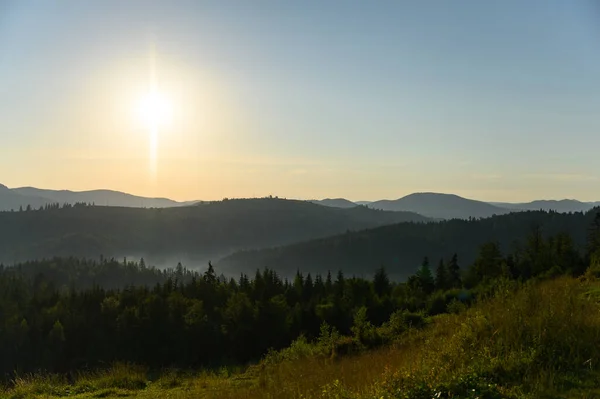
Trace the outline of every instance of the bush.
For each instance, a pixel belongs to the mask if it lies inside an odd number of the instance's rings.
[[[383,343],[383,339],[378,330],[372,323],[370,323],[367,317],[367,308],[363,306],[357,310],[351,330],[355,341],[366,348],[372,348],[380,345]]]
[[[74,386],[76,390],[85,392],[93,390],[102,389],[114,388],[130,390],[140,390],[146,388],[148,383],[146,368],[134,365],[117,363],[111,368],[106,371],[80,377]]]
[[[526,284],[516,291],[511,284],[497,286],[494,296],[459,314],[448,314],[438,316],[433,327],[420,333],[414,344],[423,346],[418,355],[419,365],[406,371],[398,371],[385,377],[380,396],[411,399],[430,398],[483,398],[538,397],[541,390],[550,386],[552,390],[562,391],[570,389],[591,373],[593,360],[600,358],[600,348],[596,345],[600,338],[600,313],[598,307],[597,284],[583,283],[571,278],[560,278],[555,280],[536,284]],[[451,307],[458,307],[457,302],[453,302]]]
[[[507,393],[506,390],[491,381],[487,377],[479,375],[475,373],[458,375],[447,383],[430,383],[425,379],[411,374],[407,374],[401,377],[393,376],[391,380],[387,380],[383,382],[382,386],[386,394],[398,399],[427,399],[436,398],[445,399],[449,398],[472,399],[506,399],[514,396]]]
[[[292,361],[304,358],[316,356],[323,356],[331,353],[331,349],[322,344],[315,344],[309,343],[305,336],[301,335],[300,337],[292,342],[290,346],[279,351],[273,350],[269,350],[263,359],[261,363],[265,365],[275,365],[285,361]]]

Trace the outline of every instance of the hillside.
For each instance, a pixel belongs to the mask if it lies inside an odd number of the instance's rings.
[[[480,220],[453,220],[424,224],[404,223],[355,232],[274,248],[238,252],[217,262],[217,268],[224,270],[238,270],[242,268],[249,270],[266,267],[276,270],[283,275],[292,275],[298,269],[313,272],[342,269],[346,274],[369,275],[383,264],[393,278],[403,280],[417,269],[424,256],[428,256],[434,265],[442,258],[447,259],[456,252],[461,264],[469,264],[475,259],[479,246],[488,241],[497,241],[504,250],[511,250],[514,242],[522,240],[530,233],[533,226],[540,225],[544,235],[552,235],[562,232],[570,233],[579,249],[585,244],[585,226],[589,225],[594,216],[593,212],[569,214],[538,211],[531,211],[508,214]]]
[[[37,197],[46,199],[50,202],[55,202],[61,204],[67,203],[70,204],[81,202],[104,206],[135,207],[160,208],[190,205],[196,201],[180,202],[165,198],[150,198],[137,196],[122,192],[110,190],[94,190],[77,192],[66,190],[56,190],[40,189],[32,187],[23,187],[10,190],[18,194],[29,197]],[[0,210],[2,210],[2,202],[0,199]]]
[[[565,199],[563,200],[538,200],[526,203],[491,203],[494,205],[503,208],[520,211],[527,210],[541,210],[550,211],[550,210],[567,213],[570,212],[584,212],[588,211],[594,207],[594,203],[588,203],[570,199]]]
[[[10,211],[12,210],[17,211],[21,208],[25,209],[28,206],[35,208],[46,205],[53,202],[49,199],[31,194],[32,195],[16,192],[1,184],[0,185],[0,211]]]
[[[326,206],[342,208],[352,208],[357,206],[358,204],[355,203],[350,201],[343,198],[337,198],[333,199],[327,198],[326,199],[318,200],[311,200],[310,202]]]
[[[600,355],[596,342],[600,332],[598,299],[599,285],[595,279],[581,281],[571,277],[561,277],[555,280],[523,286],[504,280],[490,296],[471,307],[457,305],[450,312],[425,318],[420,314],[394,313],[387,323],[377,327],[357,316],[352,336],[341,336],[336,331],[324,329],[318,339],[312,342],[300,337],[287,348],[267,354],[259,364],[244,368],[221,368],[219,372],[166,370],[160,375],[146,366],[117,364],[103,371],[73,373],[69,380],[59,375],[18,376],[4,394],[0,388],[0,398],[112,398],[127,397],[143,399],[160,397],[187,398],[236,398],[259,399],[265,398],[380,399],[464,398],[469,399],[533,399],[538,398],[561,399],[594,398],[600,395],[598,372],[590,363]],[[350,342],[368,341],[370,335],[388,336],[391,343],[377,349],[364,348],[351,356],[335,355],[333,348],[342,348]],[[76,349],[99,350],[89,345],[79,345]],[[144,338],[139,345],[157,345]],[[119,306],[117,301],[106,301],[106,305]],[[171,339],[164,342],[176,347],[176,341]],[[136,334],[129,334],[124,338],[133,340]],[[151,351],[155,356],[162,353],[156,349]],[[420,323],[413,326],[409,318]],[[104,318],[115,317],[107,312]]]
[[[173,266],[179,261],[205,264],[209,259],[224,256],[236,250],[274,246],[361,229],[406,221],[427,221],[425,217],[412,213],[376,211],[362,207],[344,209],[321,206],[307,202],[275,199],[249,199],[204,203],[196,206],[152,209],[94,206],[82,206],[26,212],[0,212],[0,261],[11,262],[55,255],[96,257],[146,257],[151,264]]]
[[[459,267],[454,259],[434,268],[426,262],[403,283],[394,282],[382,267],[366,279],[341,274],[312,274],[299,270],[293,279],[285,279],[273,270],[265,269],[233,279],[220,279],[211,264],[203,271],[190,271],[180,266],[164,273],[140,263],[69,258],[42,260],[0,269],[0,365],[0,398],[113,397],[235,398],[408,399],[444,398],[489,399],[577,398],[583,393],[599,392],[598,373],[592,363],[600,354],[596,339],[600,336],[600,261],[600,214],[595,214],[593,224],[578,227],[589,240],[585,253],[576,250],[568,234],[541,237],[534,233],[512,251],[501,251],[492,241],[479,249],[476,262]],[[152,286],[129,286],[119,289],[101,289],[95,276],[113,285],[123,278]]]
[[[455,218],[466,219],[470,217],[477,218],[481,218],[504,214],[511,211],[485,202],[468,199],[452,194],[428,193],[414,193],[396,200],[383,200],[372,202],[367,205],[370,208],[391,211],[405,211],[414,212],[429,217],[439,219],[451,219]]]

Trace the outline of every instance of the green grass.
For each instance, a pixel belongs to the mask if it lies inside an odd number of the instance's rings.
[[[321,398],[325,399],[404,398],[408,399],[451,398],[495,399],[500,398],[600,398],[600,284],[594,281],[565,278],[515,288],[513,284],[499,286],[494,297],[457,314],[445,314],[434,317],[425,329],[404,331],[391,346],[353,355],[333,357],[326,351],[301,339],[284,351],[269,354],[263,362],[239,373],[201,373],[193,374],[169,371],[153,379],[146,369],[125,365],[118,365],[104,372],[79,375],[72,384],[56,376],[26,376],[15,379],[13,387],[0,394],[0,398],[116,398],[120,397],[141,398]]]

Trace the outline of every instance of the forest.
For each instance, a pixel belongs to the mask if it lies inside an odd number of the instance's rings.
[[[91,369],[118,361],[142,364],[152,368],[210,368],[258,360],[270,350],[280,349],[301,338],[311,341],[333,336],[348,338],[336,340],[335,351],[351,352],[383,345],[408,328],[418,328],[427,317],[459,310],[484,297],[504,281],[538,281],[563,275],[578,276],[600,264],[600,213],[596,213],[588,225],[580,224],[581,233],[587,238],[581,250],[570,235],[564,232],[549,236],[536,226],[513,251],[502,251],[497,242],[491,240],[481,245],[473,262],[465,264],[453,250],[441,258],[422,257],[419,269],[404,282],[391,281],[384,264],[369,278],[358,277],[335,269],[323,274],[304,273],[298,269],[293,279],[282,278],[272,269],[257,270],[253,275],[243,273],[236,279],[217,275],[212,264],[202,273],[188,270],[181,265],[165,271],[159,271],[140,262],[110,259],[95,261],[73,258],[56,258],[0,267],[0,372],[8,379],[15,373],[40,371],[62,372]]]
[[[215,264],[219,269],[235,271],[267,267],[276,270],[283,275],[292,276],[297,269],[314,273],[330,268],[334,265],[348,273],[366,277],[371,276],[379,266],[384,265],[392,279],[399,281],[407,279],[419,266],[425,255],[436,261],[456,252],[463,264],[471,264],[476,260],[481,246],[490,241],[496,242],[503,253],[520,252],[519,246],[536,230],[546,239],[564,233],[569,235],[575,248],[582,252],[586,245],[586,231],[580,227],[591,224],[598,209],[586,212],[562,213],[551,211],[534,211],[518,212],[481,219],[461,219],[424,223],[402,223],[358,231],[352,231],[330,237],[313,239],[308,241],[272,248],[243,250],[219,260]]]
[[[193,260],[203,262],[220,257],[241,249],[271,247],[309,239],[401,222],[424,222],[430,219],[411,212],[390,212],[373,210],[362,206],[349,209],[342,209],[323,206],[308,202],[273,198],[257,198],[253,199],[236,199],[202,203],[192,206],[169,208],[134,208],[99,206],[83,203],[60,205],[47,205],[36,209],[28,207],[0,213],[0,262],[15,262],[54,256],[73,256],[89,258],[134,256],[151,259],[153,264],[166,264],[173,261]]]

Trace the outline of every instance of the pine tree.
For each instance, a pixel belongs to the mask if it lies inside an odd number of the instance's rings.
[[[298,299],[302,298],[303,297],[304,285],[304,280],[303,276],[298,269],[296,275],[294,279],[293,286],[295,293]]]
[[[458,262],[458,258],[456,253],[454,253],[447,267],[448,277],[448,282],[449,288],[458,288],[462,287],[462,281],[460,273],[460,268]]]
[[[304,282],[303,298],[305,302],[308,302],[312,298],[314,285],[313,280],[310,273],[308,273],[306,278]]]
[[[435,283],[434,278],[429,265],[429,261],[427,257],[425,257],[422,264],[417,273],[417,277],[421,288],[426,295],[432,293],[435,287]]]
[[[343,296],[345,284],[345,278],[343,272],[339,269],[337,276],[334,286],[335,291],[335,295],[339,298]]]
[[[323,296],[324,290],[324,283],[321,275],[317,274],[315,277],[314,286],[314,291],[315,295],[319,298]]]
[[[475,262],[469,270],[468,286],[474,286],[487,279],[494,279],[502,276],[504,270],[503,266],[505,263],[498,244],[492,241],[493,242],[487,242],[480,246],[479,254]]]
[[[440,259],[440,261],[436,270],[435,281],[435,290],[445,290],[449,288],[449,283],[448,272],[443,260],[444,259]]]
[[[586,249],[586,263],[589,265],[593,255],[600,253],[600,210],[595,215],[594,219],[592,223],[588,229]]]
[[[333,286],[331,273],[332,272],[328,271],[325,283],[325,292],[328,294],[330,294]]]
[[[216,283],[217,277],[216,279],[216,274],[213,266],[211,262],[209,260],[208,267],[208,268],[204,275],[204,279],[207,283],[214,284]]]
[[[379,297],[383,297],[389,294],[391,287],[390,281],[388,276],[383,265],[376,271],[373,282],[373,287],[376,293]]]
[[[55,344],[59,342],[63,342],[65,341],[65,337],[64,328],[62,324],[59,320],[56,320],[50,332],[49,333],[49,338],[53,344]]]

